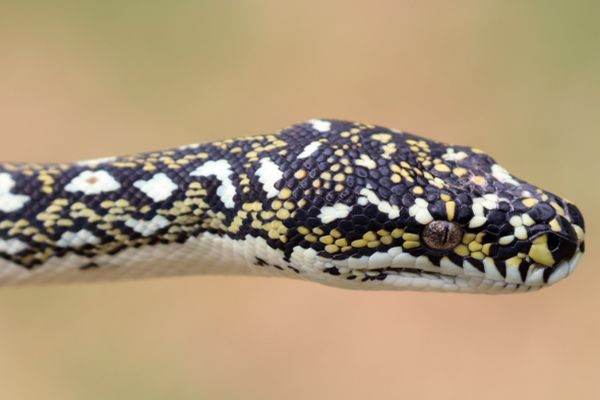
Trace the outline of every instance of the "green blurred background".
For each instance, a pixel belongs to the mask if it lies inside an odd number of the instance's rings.
[[[587,253],[576,274],[553,288],[526,295],[496,297],[443,294],[351,292],[295,281],[253,278],[194,277],[112,284],[9,289],[0,290],[0,397],[7,399],[494,399],[600,399],[600,325],[596,233],[599,226],[600,74],[600,3],[595,1],[303,1],[219,1],[59,0],[48,2],[23,0],[0,2],[0,160],[66,161],[163,148],[194,142],[266,132],[313,117],[347,118],[391,126],[441,140],[484,148],[515,174],[572,200],[582,208],[588,227]]]

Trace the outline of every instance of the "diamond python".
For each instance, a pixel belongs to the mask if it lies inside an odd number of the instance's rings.
[[[491,293],[527,292],[556,282],[572,273],[584,250],[584,220],[574,204],[516,178],[479,149],[439,143],[410,134],[372,125],[334,120],[311,120],[272,134],[181,147],[177,149],[68,164],[0,163],[0,285],[14,284],[91,281],[191,274],[231,273],[287,276],[352,289],[403,289]]]

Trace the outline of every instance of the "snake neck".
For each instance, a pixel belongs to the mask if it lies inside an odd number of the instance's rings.
[[[264,271],[296,274],[286,261],[292,252],[286,251],[287,233],[286,222],[306,200],[295,201],[291,199],[291,190],[284,186],[284,173],[281,168],[290,154],[290,142],[281,140],[277,135],[263,135],[250,138],[186,146],[170,150],[66,164],[0,164],[0,282],[56,281],[111,279],[141,275],[178,275],[190,273],[260,273]],[[300,137],[301,142],[313,143],[316,138]]]

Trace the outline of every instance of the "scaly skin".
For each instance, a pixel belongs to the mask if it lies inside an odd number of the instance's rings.
[[[302,278],[337,286],[361,289],[410,289],[502,293],[540,288],[570,274],[584,249],[584,223],[580,211],[569,202],[514,177],[481,150],[434,142],[417,136],[367,124],[330,120],[314,120],[284,129],[279,133],[182,147],[177,149],[73,164],[0,164],[0,284],[88,281],[166,275],[236,272],[271,274]],[[424,241],[424,231],[434,221],[442,221],[440,235],[449,226],[461,234],[451,248],[433,248]]]

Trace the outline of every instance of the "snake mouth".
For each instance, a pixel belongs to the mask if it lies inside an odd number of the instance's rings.
[[[494,266],[487,263],[483,272],[467,264],[462,267],[445,265],[439,266],[430,266],[425,269],[409,267],[397,267],[387,266],[376,268],[362,268],[342,270],[337,268],[324,271],[349,281],[369,282],[382,289],[386,288],[434,291],[481,293],[491,294],[534,291],[553,284],[572,274],[578,264],[583,253],[578,250],[573,257],[560,263],[554,267],[548,267],[533,263],[526,268],[508,268],[502,276]]]

